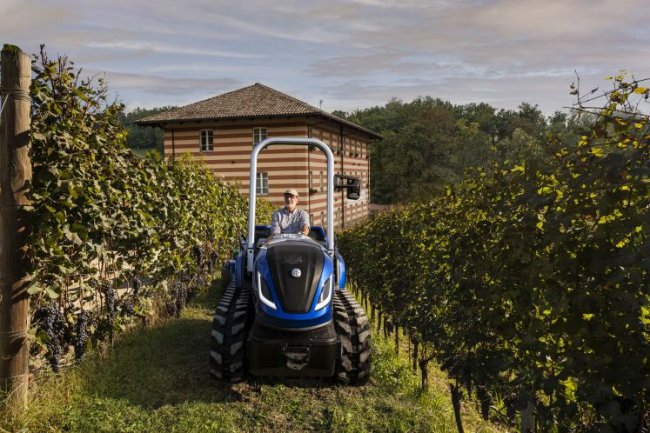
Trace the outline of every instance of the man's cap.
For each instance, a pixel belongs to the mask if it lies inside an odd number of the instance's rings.
[[[288,194],[292,195],[296,197],[299,197],[298,193],[296,189],[291,188],[286,190],[285,190],[284,194]]]

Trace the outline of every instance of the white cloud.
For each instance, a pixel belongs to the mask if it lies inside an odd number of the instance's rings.
[[[147,105],[189,102],[260,81],[311,103],[322,98],[329,109],[349,109],[384,103],[391,97],[407,99],[427,95],[447,98],[454,102],[482,101],[514,107],[523,99],[551,111],[569,103],[566,89],[578,71],[584,81],[600,86],[603,77],[625,68],[640,77],[650,77],[650,29],[650,9],[642,0],[327,0],[275,0],[272,5],[262,0],[234,3],[223,0],[113,0],[109,2],[94,0],[2,0],[0,39],[34,53],[42,41],[50,53],[65,53],[80,67],[96,71],[107,71],[113,89],[128,103],[138,101]]]
[[[225,88],[230,89],[242,83],[238,80],[229,78],[217,79],[172,78],[150,75],[131,73],[126,73],[111,71],[104,72],[91,70],[85,71],[88,76],[105,76],[111,88],[130,89],[135,89],[143,93],[158,93],[163,92],[169,94],[175,94],[206,92],[211,93],[205,97],[216,95]]]
[[[243,59],[262,59],[269,56],[261,54],[254,54],[238,52],[196,48],[181,46],[166,45],[153,42],[131,41],[122,41],[111,42],[89,42],[84,45],[90,48],[102,48],[123,50],[152,51],[162,53],[184,55],[193,55],[236,58]]]

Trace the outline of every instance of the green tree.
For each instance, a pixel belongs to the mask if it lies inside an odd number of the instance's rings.
[[[555,150],[546,139],[551,123],[556,134],[570,126],[566,117],[558,114],[547,120],[536,106],[524,102],[515,110],[498,110],[485,103],[456,106],[446,101],[425,96],[406,103],[395,98],[382,107],[373,107],[347,115],[347,119],[380,133],[385,137],[384,141],[375,144],[370,148],[372,196],[373,201],[380,203],[402,203],[407,201],[424,199],[434,192],[439,193],[448,185],[457,183],[464,178],[466,170],[477,167],[486,167],[496,161],[521,161],[532,158],[551,158]]]
[[[135,124],[135,121],[145,117],[174,109],[174,106],[165,106],[163,107],[148,109],[138,107],[127,113],[121,112],[119,118],[121,125],[127,129],[127,144],[130,149],[157,149],[162,155],[163,145],[163,129],[156,127],[142,127]]]

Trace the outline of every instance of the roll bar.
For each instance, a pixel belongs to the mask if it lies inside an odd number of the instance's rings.
[[[248,230],[247,239],[247,271],[253,273],[255,224],[256,202],[257,161],[260,151],[266,147],[273,144],[314,146],[320,149],[326,154],[327,161],[327,249],[330,256],[334,257],[334,223],[333,219],[334,213],[333,209],[334,205],[334,157],[332,151],[325,143],[320,140],[312,138],[278,137],[274,137],[264,140],[255,146],[251,155],[250,170],[249,195]]]

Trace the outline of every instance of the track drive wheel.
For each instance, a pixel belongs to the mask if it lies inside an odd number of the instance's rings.
[[[211,342],[209,362],[210,374],[217,379],[233,382],[238,382],[242,380],[245,372],[245,356],[246,338],[248,334],[251,297],[250,289],[237,288],[232,281],[226,289],[217,307],[212,324],[211,335]]]
[[[340,383],[354,385],[364,385],[370,378],[370,365],[371,341],[368,319],[363,309],[349,292],[337,290],[333,301],[334,309],[334,317],[336,330],[342,346],[342,353],[337,363],[335,376]]]

